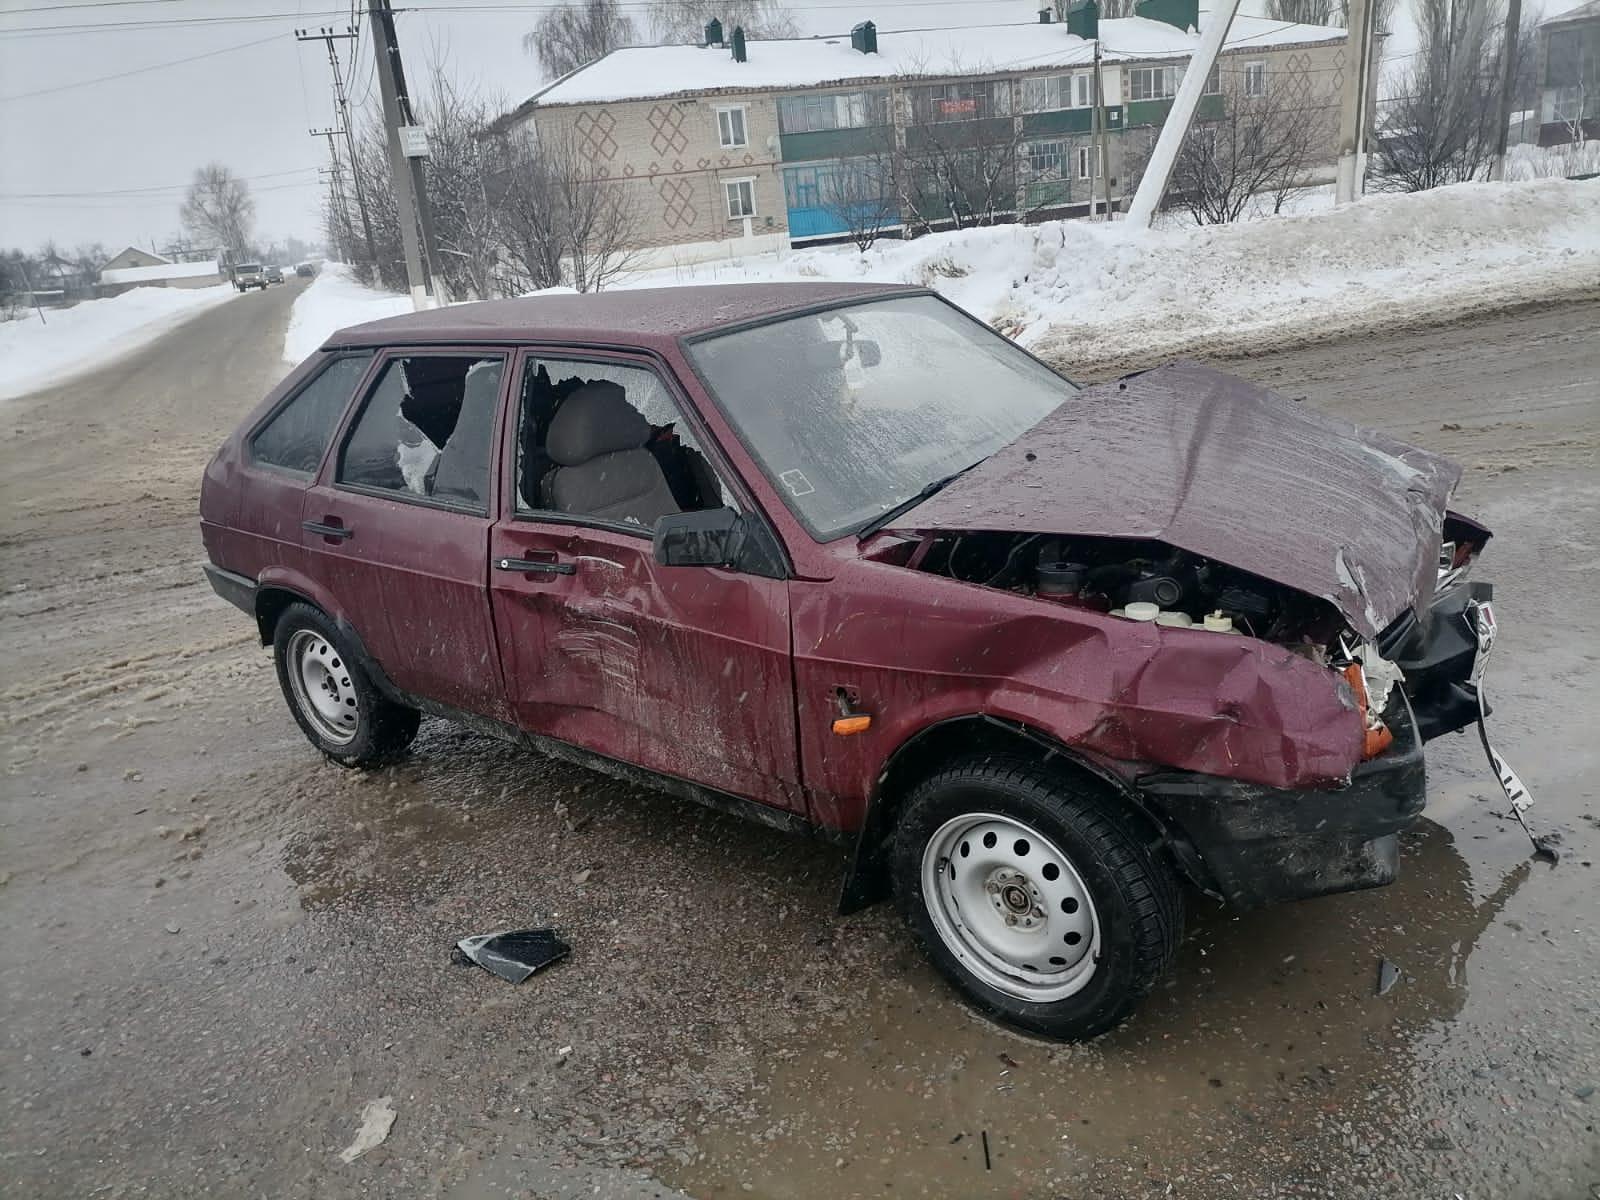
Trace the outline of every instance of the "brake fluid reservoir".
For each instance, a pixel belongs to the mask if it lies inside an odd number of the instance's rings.
[[[1149,602],[1136,602],[1129,602],[1125,607],[1124,614],[1127,618],[1138,621],[1148,622],[1156,620],[1161,610],[1157,604]]]
[[[1188,628],[1194,625],[1193,619],[1186,613],[1179,611],[1161,611],[1155,619],[1157,624],[1166,627]]]

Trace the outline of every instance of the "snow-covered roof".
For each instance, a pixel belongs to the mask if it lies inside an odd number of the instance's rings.
[[[1093,43],[1068,32],[1064,24],[1033,24],[878,33],[878,53],[863,55],[852,48],[848,37],[748,41],[746,63],[735,62],[727,48],[675,45],[621,48],[559,79],[532,97],[523,107],[584,104],[711,92],[741,92],[825,86],[879,80],[991,74],[1083,65],[1093,61]],[[1134,17],[1099,22],[1103,61],[1183,58],[1194,52],[1199,36],[1156,20]],[[1233,50],[1345,40],[1344,29],[1237,16],[1224,47]]]
[[[106,284],[136,283],[181,278],[190,278],[220,275],[220,270],[215,262],[196,262],[192,263],[166,263],[149,266],[105,269],[100,272],[100,282]]]
[[[1589,2],[1547,18],[1539,22],[1540,27],[1577,22],[1600,19],[1600,0],[1589,0]]]

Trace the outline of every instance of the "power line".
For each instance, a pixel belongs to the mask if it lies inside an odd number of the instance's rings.
[[[73,90],[214,57],[265,44],[278,39],[274,37],[256,39],[248,42],[133,69],[113,74],[0,97],[0,102],[10,102],[33,97]]]
[[[37,12],[52,13],[75,9],[119,7],[137,5],[176,3],[180,0],[93,0],[89,2],[38,6],[11,9],[0,15],[7,17],[19,14]]]
[[[0,199],[36,199],[112,197],[187,190],[192,184],[192,180],[184,183],[133,188],[41,193],[0,193]],[[315,166],[262,174],[235,177],[248,182],[263,179],[274,179],[317,171]]]
[[[282,11],[262,13],[218,16],[175,17],[124,21],[20,26],[0,29],[0,36],[32,35],[37,36],[72,35],[155,29],[169,29],[303,19],[307,17],[344,16],[344,8],[325,9],[300,12]]]

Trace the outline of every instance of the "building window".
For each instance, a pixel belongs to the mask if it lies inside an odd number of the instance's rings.
[[[913,118],[920,124],[951,122],[1009,116],[1011,112],[1010,84],[1006,81],[963,82],[940,84],[913,89]]]
[[[1087,146],[1077,147],[1075,154],[1076,177],[1080,180],[1090,180],[1093,173],[1093,155],[1092,148]]]
[[[741,148],[747,146],[746,121],[746,111],[744,106],[717,108],[717,115],[720,145],[724,148]]]
[[[779,98],[778,117],[780,133],[788,134],[890,125],[887,91],[867,91]]]
[[[1162,66],[1134,68],[1130,70],[1130,100],[1137,101],[1168,99],[1175,96],[1178,72],[1177,66]]]
[[[728,214],[730,220],[750,218],[756,216],[754,200],[754,178],[735,179],[724,182]]]
[[[1076,74],[1025,78],[1022,82],[1022,94],[1023,110],[1027,112],[1039,112],[1088,107],[1092,104],[1092,73],[1082,72]]]
[[[1242,147],[1244,156],[1249,159],[1254,159],[1261,155],[1263,147],[1263,136],[1262,127],[1258,124],[1251,124],[1243,126]]]
[[[1203,94],[1209,96],[1221,94],[1220,73],[1220,63],[1214,63],[1207,79]]]
[[[1249,98],[1259,98],[1266,96],[1265,63],[1261,61],[1245,62],[1243,70],[1244,95]]]
[[[1059,178],[1067,148],[1066,142],[1059,140],[1029,142],[1026,147],[1026,155],[1031,178],[1036,180],[1042,178]]]

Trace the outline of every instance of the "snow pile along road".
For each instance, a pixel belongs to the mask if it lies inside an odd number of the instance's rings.
[[[0,323],[0,400],[59,384],[144,345],[200,311],[237,296],[231,284],[205,288],[138,287],[112,298],[86,301],[67,309],[45,309],[43,322],[33,308],[18,319]]]
[[[1464,184],[1418,194],[1372,196],[1338,209],[1217,226],[1138,230],[1123,224],[1080,220],[994,227],[877,244],[865,253],[827,249],[648,272],[629,280],[629,286],[770,279],[815,279],[902,282],[930,286],[1060,366],[1108,368],[1184,354],[1245,354],[1281,344],[1430,322],[1600,289],[1600,181],[1541,180],[1511,184]]]
[[[357,282],[346,265],[329,262],[322,265],[316,277],[294,303],[285,337],[283,356],[289,363],[297,365],[320,347],[331,334],[342,328],[413,311],[409,297],[373,290]]]

